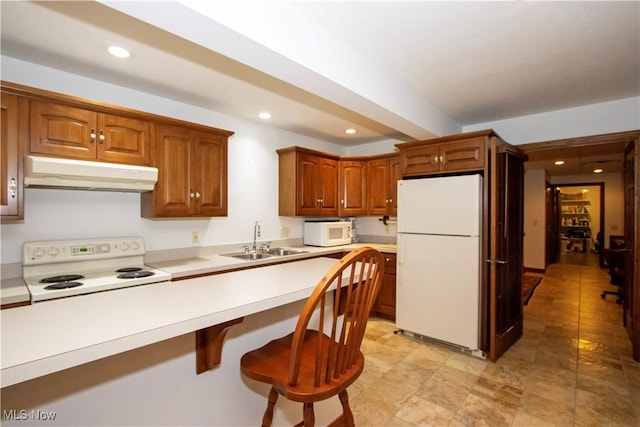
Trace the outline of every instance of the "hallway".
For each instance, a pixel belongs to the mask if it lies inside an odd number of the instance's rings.
[[[349,391],[356,424],[362,426],[468,426],[475,425],[510,426],[640,426],[640,364],[632,360],[630,343],[622,324],[622,308],[611,296],[604,300],[599,297],[602,289],[612,289],[607,272],[593,265],[552,264],[524,310],[524,336],[495,364],[434,344],[403,335],[394,335],[394,323],[371,318],[363,348],[366,359],[365,371]]]

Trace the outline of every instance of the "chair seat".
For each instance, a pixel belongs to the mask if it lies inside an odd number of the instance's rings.
[[[271,384],[282,395],[291,400],[299,402],[310,402],[323,400],[333,396],[345,389],[357,379],[364,367],[364,356],[359,350],[355,362],[341,377],[339,381],[321,382],[319,386],[314,384],[314,374],[316,367],[316,349],[319,335],[317,331],[307,330],[305,333],[301,359],[300,372],[296,385],[289,385],[289,371],[293,333],[279,339],[273,340],[262,347],[244,354],[240,362],[242,373],[248,377],[261,382]],[[330,338],[323,334],[321,338],[324,342],[322,348],[324,349],[323,360],[326,360],[328,350],[332,342]]]

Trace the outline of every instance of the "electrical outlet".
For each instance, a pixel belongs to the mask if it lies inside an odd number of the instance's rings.
[[[200,243],[199,232],[197,231],[192,231],[192,244],[198,244]]]
[[[280,231],[280,237],[283,238],[287,238],[289,235],[289,228],[287,227],[282,227]]]

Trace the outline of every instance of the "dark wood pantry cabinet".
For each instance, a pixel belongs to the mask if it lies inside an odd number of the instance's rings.
[[[482,263],[481,280],[481,350],[494,362],[514,343],[521,337],[523,329],[523,316],[521,298],[523,267],[524,163],[528,158],[521,150],[505,142],[492,129],[397,145],[400,152],[401,171],[403,178],[443,176],[459,174],[478,173],[483,176],[482,202],[483,210],[481,259]]]

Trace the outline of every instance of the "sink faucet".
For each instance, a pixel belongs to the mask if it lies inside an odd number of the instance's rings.
[[[258,221],[256,221],[254,226],[254,230],[253,243],[252,250],[256,251],[257,249],[257,245],[256,243],[257,237],[260,237],[260,226]]]

